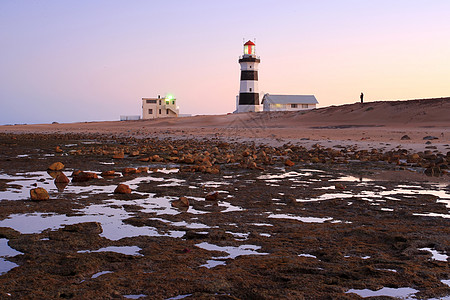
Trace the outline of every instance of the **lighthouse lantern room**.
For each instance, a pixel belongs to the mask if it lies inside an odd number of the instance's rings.
[[[236,111],[234,111],[238,113],[245,112],[253,112],[260,111],[261,107],[259,101],[258,76],[258,69],[260,61],[259,57],[256,56],[255,51],[255,43],[249,40],[244,45],[244,54],[239,58],[239,62],[241,71],[240,86],[240,90],[236,100]]]
[[[255,55],[255,44],[251,41],[250,40],[244,44],[244,55]]]

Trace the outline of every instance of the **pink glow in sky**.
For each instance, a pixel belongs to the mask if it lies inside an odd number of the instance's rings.
[[[256,50],[261,59],[259,78],[260,91],[276,94],[314,94],[322,106],[337,105],[359,101],[359,93],[364,92],[366,101],[426,98],[450,96],[450,1],[388,0],[257,1],[71,1],[48,0],[42,1],[2,0],[0,6],[0,124],[20,123],[65,122],[100,120],[118,120],[120,115],[141,115],[141,97],[153,97],[170,93],[176,97],[182,114],[224,114],[235,110],[235,97],[239,90],[239,65],[237,61],[243,50],[242,40],[256,38]]]

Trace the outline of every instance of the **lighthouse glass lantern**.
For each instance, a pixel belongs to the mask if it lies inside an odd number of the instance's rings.
[[[244,55],[255,55],[255,44],[249,40],[249,41],[244,44]]]

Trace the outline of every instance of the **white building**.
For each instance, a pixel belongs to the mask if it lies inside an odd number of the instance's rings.
[[[142,119],[148,119],[170,117],[178,117],[179,113],[179,109],[176,104],[176,99],[169,95],[161,99],[159,95],[158,98],[142,98]]]
[[[266,93],[262,99],[263,111],[294,111],[314,109],[318,103],[318,102],[314,95],[273,95]]]
[[[255,51],[255,44],[251,41],[249,41],[244,44],[244,54],[239,58],[240,70],[241,68],[240,87],[239,94],[236,98],[236,109],[235,113],[248,112],[255,112],[261,110],[259,99],[258,78],[258,67],[260,62],[260,58],[256,56]]]

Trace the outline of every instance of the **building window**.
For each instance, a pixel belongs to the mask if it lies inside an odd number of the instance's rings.
[[[251,69],[252,67],[250,64],[249,68]]]
[[[291,104],[291,108],[297,108],[298,105],[296,104]]]
[[[302,108],[308,108],[308,104],[302,104]]]
[[[161,109],[159,109],[159,114],[161,114]]]
[[[159,100],[159,105],[161,105],[161,100]]]
[[[175,105],[175,101],[173,99],[172,104],[173,105]]]
[[[250,93],[252,90],[252,88],[249,88]]]
[[[170,114],[169,113],[169,109],[166,109],[166,115]]]
[[[148,114],[153,114],[153,109],[148,109]]]
[[[151,104],[149,103],[156,104],[156,100],[146,100],[146,103]]]

